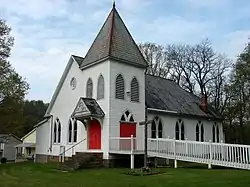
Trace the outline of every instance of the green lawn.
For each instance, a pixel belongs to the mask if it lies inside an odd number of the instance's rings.
[[[83,187],[133,187],[182,187],[209,187],[207,186],[216,187],[235,187],[250,186],[250,171],[236,170],[224,170],[215,169],[211,170],[205,169],[187,169],[189,168],[175,169],[171,168],[163,169],[167,173],[148,176],[132,176],[124,174],[129,169],[88,169],[64,173],[65,172],[59,172],[54,170],[54,166],[50,165],[26,163],[20,163],[18,164],[10,164],[0,165],[0,187]]]

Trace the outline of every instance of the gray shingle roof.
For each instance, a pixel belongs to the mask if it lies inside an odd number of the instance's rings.
[[[106,59],[108,58],[112,58],[119,61],[145,67],[147,66],[147,63],[125,25],[117,11],[115,7],[113,7],[100,31],[92,44],[83,61],[80,67],[85,67]]]
[[[77,62],[79,66],[83,63],[84,58],[79,56],[73,55],[72,56],[76,62]]]
[[[190,93],[184,90],[178,85],[173,81],[162,78],[149,75],[146,75],[145,79],[146,79],[146,106],[150,108],[165,110],[176,112],[181,115],[196,116],[217,119],[221,119],[221,116],[210,106],[207,107],[207,112],[205,113],[201,108],[201,99],[193,94]]]
[[[103,111],[95,99],[90,98],[86,98],[80,97],[80,98],[76,106],[72,115],[72,116],[77,118],[82,116],[87,117],[104,117],[105,115]]]

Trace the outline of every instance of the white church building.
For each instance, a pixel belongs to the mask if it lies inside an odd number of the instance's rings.
[[[128,139],[132,136],[135,140],[134,148],[138,151],[135,153],[142,156],[144,147],[144,130],[145,126],[139,125],[139,122],[147,120],[153,120],[148,127],[148,137],[153,139],[164,138],[205,142],[211,141],[216,142],[220,142],[224,140],[224,136],[221,121],[221,116],[210,106],[206,104],[206,100],[198,97],[184,90],[173,81],[145,74],[146,69],[148,65],[116,9],[114,5],[111,11],[85,56],[81,57],[73,55],[69,58],[68,63],[57,86],[45,115],[45,119],[36,125],[36,162],[46,162],[50,159],[57,159],[62,152],[67,159],[79,153],[97,153],[101,155],[103,160],[108,163],[115,155],[126,154],[121,150],[127,146],[120,141]]]

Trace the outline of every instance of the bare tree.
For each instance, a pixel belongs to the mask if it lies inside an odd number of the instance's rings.
[[[169,62],[167,58],[168,58],[167,54],[164,47],[160,45],[157,45],[153,43],[146,43],[142,44],[139,44],[139,47],[143,55],[147,62],[148,62],[149,66],[146,73],[149,74],[156,76],[167,78],[169,77],[169,74],[172,66]]]

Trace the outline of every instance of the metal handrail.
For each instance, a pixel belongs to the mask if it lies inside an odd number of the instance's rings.
[[[60,153],[59,156],[63,155],[65,153],[73,148],[87,139],[88,138],[84,138],[84,139],[77,143],[72,146],[64,151],[65,152]]]

